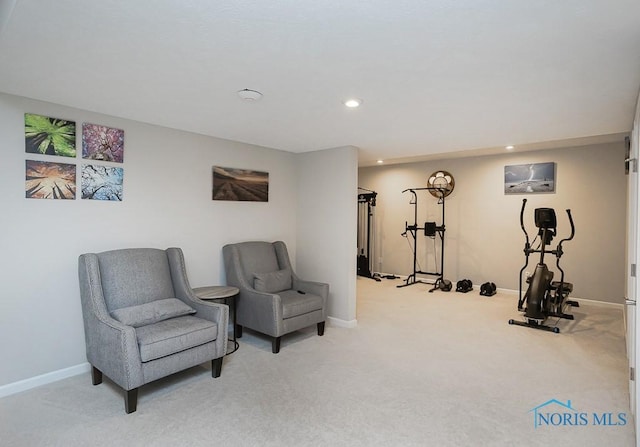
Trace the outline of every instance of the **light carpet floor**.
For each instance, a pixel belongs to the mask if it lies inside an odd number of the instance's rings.
[[[246,329],[238,351],[224,358],[221,378],[213,379],[207,366],[197,367],[142,387],[137,412],[126,416],[121,391],[105,378],[104,384],[92,387],[89,373],[0,399],[0,444],[4,446],[501,446],[634,446],[635,440],[629,408],[627,372],[622,311],[616,307],[585,304],[573,311],[576,321],[560,320],[561,335],[508,325],[507,320],[518,316],[515,296],[501,293],[489,298],[480,296],[477,290],[466,294],[451,292],[427,293],[429,286],[422,283],[398,289],[399,280],[374,281],[358,277],[358,327],[353,330],[328,326],[323,337],[315,335],[315,327],[284,337],[280,354],[273,355],[270,340]],[[553,399],[570,404],[578,412],[588,414],[589,424],[577,426],[534,426],[533,408]],[[590,419],[594,413],[626,414],[627,425],[597,426]]]

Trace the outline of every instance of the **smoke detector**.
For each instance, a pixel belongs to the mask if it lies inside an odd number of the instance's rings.
[[[240,98],[246,101],[256,101],[261,99],[263,95],[259,92],[254,90],[248,89],[242,89],[244,90],[239,90],[237,93]]]

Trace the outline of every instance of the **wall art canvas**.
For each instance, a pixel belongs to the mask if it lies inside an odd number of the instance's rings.
[[[75,199],[76,193],[76,164],[50,162],[30,160],[26,160],[25,181],[25,194],[26,198],[44,199]]]
[[[81,185],[82,199],[110,201],[123,201],[123,176],[124,172],[123,168],[89,164],[82,166],[81,181]]]
[[[124,147],[124,130],[88,123],[83,123],[82,128],[82,158],[87,159],[123,163]]]
[[[44,116],[35,114],[25,113],[25,148],[27,153],[72,157],[76,157],[76,123],[72,121]]]
[[[555,192],[555,163],[550,162],[538,163],[515,165],[505,166],[504,171],[504,186],[505,194],[547,193],[551,193]]]
[[[268,202],[269,178],[269,174],[265,172],[233,168],[219,167],[213,166],[213,189],[212,200],[239,201],[247,201]]]

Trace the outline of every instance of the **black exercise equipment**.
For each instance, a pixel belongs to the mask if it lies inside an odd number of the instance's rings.
[[[575,228],[570,209],[566,210],[571,229],[570,236],[561,240],[555,250],[547,250],[546,246],[550,245],[556,234],[556,215],[553,208],[536,208],[534,214],[535,225],[538,229],[538,234],[532,243],[540,236],[540,241],[537,248],[533,248],[529,241],[529,237],[524,225],[523,217],[527,199],[523,199],[520,215],[520,223],[526,239],[524,251],[526,261],[520,272],[518,310],[524,313],[524,321],[509,320],[509,324],[513,324],[559,333],[560,329],[556,326],[548,326],[543,323],[549,317],[554,317],[574,320],[574,316],[563,312],[567,306],[578,307],[580,303],[566,299],[573,289],[573,284],[564,281],[565,275],[564,271],[560,266],[560,260],[563,253],[562,243],[572,240],[575,234]],[[532,275],[525,280],[529,285],[524,297],[522,293],[522,276],[529,263],[529,254],[540,253],[540,259]],[[556,256],[556,268],[561,272],[560,281],[552,281],[554,274],[544,262],[544,256],[548,253]]]
[[[486,282],[481,285],[480,290],[480,295],[489,297],[495,295],[497,291],[497,287],[496,286],[493,282]]]
[[[364,188],[358,187],[359,190],[363,190],[368,192],[358,194],[358,234],[357,238],[358,244],[357,275],[373,279],[381,282],[380,275],[372,272],[373,259],[372,258],[373,251],[372,246],[372,227],[377,194],[375,191],[369,190]]]
[[[473,290],[473,284],[471,280],[467,279],[462,279],[464,280],[459,280],[456,285],[456,292],[467,293],[472,290]]]
[[[451,291],[452,287],[452,283],[448,279],[444,279],[440,281],[439,287],[441,291],[445,291],[446,292]]]
[[[444,244],[445,222],[445,198],[450,192],[452,188],[441,186],[437,187],[413,188],[405,189],[402,193],[409,192],[413,195],[409,203],[414,206],[414,222],[411,226],[405,221],[405,230],[402,234],[405,238],[409,234],[413,239],[413,272],[406,279],[404,284],[397,285],[397,287],[404,287],[418,283],[432,284],[417,279],[416,274],[436,276],[437,277],[432,287],[429,292],[439,289],[440,284],[443,280],[444,262]],[[424,236],[433,238],[439,237],[441,244],[440,266],[439,271],[429,272],[419,270],[417,260],[417,247],[418,231],[424,231]],[[439,198],[437,203],[441,206],[442,217],[440,226],[433,222],[425,222],[423,227],[418,227],[418,200],[416,191],[421,191],[423,190],[435,195]]]

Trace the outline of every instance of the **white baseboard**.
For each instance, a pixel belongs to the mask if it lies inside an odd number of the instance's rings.
[[[582,298],[569,296],[568,300],[573,300],[577,301],[581,303],[597,306],[608,307],[615,307],[621,309],[623,309],[625,305],[621,303],[614,303],[597,300],[585,299]]]
[[[356,319],[352,320],[349,321],[329,316],[327,319],[328,321],[330,326],[345,328],[353,328],[357,327],[357,321]]]
[[[5,385],[0,386],[0,398],[4,397],[58,381],[66,378],[85,373],[91,370],[89,362],[44,374]]]

